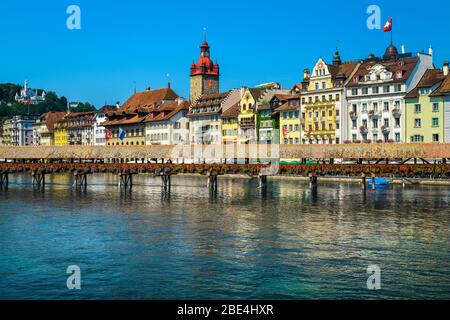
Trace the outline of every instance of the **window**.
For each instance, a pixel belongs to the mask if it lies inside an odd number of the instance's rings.
[[[379,92],[379,87],[373,87],[372,90],[373,95],[374,94],[378,94]]]
[[[400,138],[401,138],[400,133],[395,133],[395,142],[399,143],[400,141],[401,143]]]
[[[357,128],[357,120],[352,120],[352,128],[355,129]]]
[[[362,95],[368,95],[368,88],[362,88]]]
[[[324,82],[322,82],[322,89],[326,89],[326,83]]]
[[[389,102],[384,102],[384,106],[383,110],[385,111],[389,111],[390,106]]]
[[[358,95],[358,89],[352,89],[352,95],[354,96]]]
[[[435,127],[439,126],[439,118],[432,118],[432,126]]]
[[[352,140],[354,143],[357,139],[357,135],[356,134],[352,134]]]
[[[315,89],[316,91],[319,90],[319,84],[317,81],[315,84]]]
[[[378,127],[378,120],[377,119],[373,119],[372,121],[372,125],[374,129],[377,129]]]
[[[421,105],[419,104],[415,104],[415,113],[421,113]]]
[[[385,127],[389,127],[389,119],[384,119],[384,125]]]
[[[411,137],[411,142],[422,142],[424,141],[424,137],[419,135],[415,135]]]
[[[420,128],[421,126],[421,119],[415,119],[415,126],[416,128]]]
[[[433,107],[432,108],[433,112],[439,112],[439,104],[437,103],[433,103]]]
[[[389,93],[390,91],[390,86],[384,86],[383,89],[383,93]]]
[[[401,84],[397,84],[396,86],[395,84],[395,92],[401,92],[402,90],[402,85]]]
[[[432,141],[435,142],[439,142],[439,134],[433,134],[432,137]]]
[[[340,101],[340,94],[336,94],[336,101]]]
[[[401,126],[400,122],[400,118],[395,118],[395,127],[399,128]]]

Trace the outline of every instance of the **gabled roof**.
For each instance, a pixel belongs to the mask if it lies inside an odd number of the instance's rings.
[[[239,108],[240,102],[238,102],[232,106],[222,113],[222,118],[235,118],[238,116],[240,107]]]
[[[257,101],[258,101],[266,91],[268,89],[264,88],[251,88],[247,89],[249,90],[256,102]]]
[[[181,102],[180,104],[177,101],[173,102],[164,103],[158,111],[159,113],[155,116],[154,117],[151,113],[146,117],[144,121],[145,123],[152,122],[167,121],[171,119],[177,114],[180,112],[189,110],[189,103],[186,101]]]
[[[290,102],[292,100],[300,100],[300,95],[293,95],[287,99],[285,103],[276,109],[275,108],[275,113],[281,112],[284,111],[298,111],[300,110],[300,106],[298,105],[291,105]]]
[[[450,74],[446,76],[441,84],[430,96],[434,97],[443,95],[450,94]]]
[[[373,66],[378,65],[382,65],[394,75],[392,80],[394,83],[405,82],[409,79],[419,60],[418,56],[413,58],[408,58],[399,60],[381,61],[368,61],[360,65],[353,78],[360,77],[358,82],[353,81],[349,81],[348,87],[353,87],[363,85],[365,84],[365,76],[370,73]],[[398,77],[399,72],[401,72],[400,76]]]
[[[49,133],[52,133],[54,128],[55,123],[61,120],[66,114],[65,112],[48,112],[44,114],[40,117],[40,119],[41,123],[45,124]]]
[[[441,82],[445,79],[445,76],[443,75],[443,71],[439,69],[428,69],[424,74],[419,82],[415,88],[408,93],[405,97],[406,98],[418,98],[419,96],[419,89],[422,88],[428,88],[433,87]]]
[[[164,89],[149,90],[141,92],[136,93],[131,96],[119,110],[119,112],[123,112],[132,113],[137,111],[140,112],[149,112],[153,109],[160,105],[165,101],[173,101],[177,99],[178,95],[170,88],[162,88]]]

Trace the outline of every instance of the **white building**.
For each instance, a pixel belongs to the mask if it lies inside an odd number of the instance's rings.
[[[33,145],[33,125],[38,118],[38,116],[28,115],[23,116],[14,116],[11,121],[12,126],[11,137],[11,146],[29,146]]]
[[[108,119],[107,114],[109,112],[114,112],[118,110],[118,106],[117,105],[115,106],[105,106],[94,115],[93,122],[93,133],[94,137],[93,140],[93,144],[97,146],[102,146],[106,145],[106,131],[104,126],[103,125],[104,122]]]
[[[189,109],[189,103],[179,98],[176,102],[165,102],[156,110],[150,113],[146,118],[144,122],[145,124],[145,129],[146,145],[182,145],[189,144],[189,119],[187,116]]]
[[[39,95],[38,90],[32,90],[32,89],[28,87],[28,82],[29,81],[25,80],[24,86],[20,93],[16,93],[15,99],[16,101],[21,103],[38,104],[45,101],[46,94],[44,90],[41,95]]]
[[[209,94],[205,94],[199,97],[191,106],[188,115],[190,122],[190,142],[193,144],[222,144],[222,127],[221,114],[240,101],[241,97],[241,89],[221,93]]]
[[[402,113],[405,105],[404,95],[416,86],[427,69],[434,69],[431,55],[421,54],[414,56],[410,54],[399,54],[396,48],[392,45],[387,48],[384,58],[378,58],[372,55],[361,63],[360,67],[350,80],[346,89],[347,105],[348,110],[343,110],[342,117],[346,117],[346,126],[345,139],[347,143],[354,142],[394,142],[399,143],[407,141],[405,134],[405,118]]]

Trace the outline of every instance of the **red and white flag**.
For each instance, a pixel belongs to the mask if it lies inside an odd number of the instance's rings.
[[[384,26],[383,29],[384,32],[391,32],[392,30],[392,25],[393,19],[391,18],[390,17]]]
[[[111,139],[112,139],[113,135],[111,131],[107,129],[105,129],[105,138],[107,142]]]

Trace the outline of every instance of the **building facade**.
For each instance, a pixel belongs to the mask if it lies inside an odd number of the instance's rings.
[[[280,144],[301,144],[301,121],[300,112],[301,104],[300,95],[291,95],[293,96],[283,98],[284,103],[274,111],[279,115],[280,128],[279,133],[279,138]]]
[[[259,138],[259,132],[257,126],[257,113],[258,115],[257,106],[259,100],[263,95],[267,89],[263,88],[241,88],[241,95],[239,107],[238,122],[238,143],[242,144],[257,143]]]
[[[427,69],[433,69],[432,56],[424,54],[419,54],[415,57],[411,54],[399,54],[396,48],[392,45],[387,48],[383,58],[378,58],[372,55],[361,64],[357,71],[350,80],[347,87],[347,102],[348,110],[343,115],[347,121],[347,143],[359,143],[364,142],[369,143],[382,142],[399,143],[409,141],[405,134],[405,119],[404,115],[405,101],[405,95],[415,87]]]
[[[203,95],[192,104],[191,104],[188,116],[190,120],[190,142],[193,144],[221,144],[223,140],[222,133],[222,113],[226,111],[240,101],[240,90],[233,90],[231,91],[214,94],[207,94]]]
[[[358,66],[358,62],[350,62],[342,63],[339,52],[336,51],[332,64],[327,64],[323,59],[319,59],[313,69],[312,75],[306,68],[302,85],[303,89],[302,94],[302,135],[301,139],[303,144],[341,144],[343,136],[341,118],[342,111],[346,109],[346,102],[344,93],[348,80],[356,71]]]
[[[145,91],[133,94],[119,110],[107,113],[108,120],[103,123],[104,129],[111,133],[111,138],[105,143],[108,145],[145,145],[146,133],[146,126],[145,121],[152,112],[158,112],[158,109],[165,103],[170,102],[174,102],[178,99],[178,95],[171,89],[169,84],[167,88],[152,90],[149,88]]]
[[[3,139],[2,144],[5,146],[12,146],[12,127],[13,129],[12,119],[7,119],[3,124]]]
[[[405,100],[405,107],[404,111],[405,123],[405,132],[406,142],[428,142],[444,142],[444,95],[437,95],[431,96],[440,86],[445,78],[443,70],[435,69],[428,69],[425,73],[415,88],[406,95]]]
[[[291,96],[291,90],[284,90],[277,88],[278,89],[269,90],[264,93],[257,104],[257,121],[258,139],[258,143],[263,144],[270,144],[272,143],[279,144],[279,130],[280,128],[279,113],[274,111],[279,107]]]
[[[40,146],[49,146],[54,145],[54,129],[55,123],[61,120],[65,116],[65,112],[47,112],[40,117],[33,126],[33,145]]]
[[[12,132],[11,130],[11,146],[29,146],[33,145],[33,126],[36,121],[39,117],[34,115],[25,115],[23,116],[19,115],[15,116],[11,119]]]
[[[189,103],[180,98],[178,101],[165,103],[157,110],[149,114],[144,122],[145,123],[146,145],[184,145],[189,144],[189,120],[187,116],[189,109]]]

